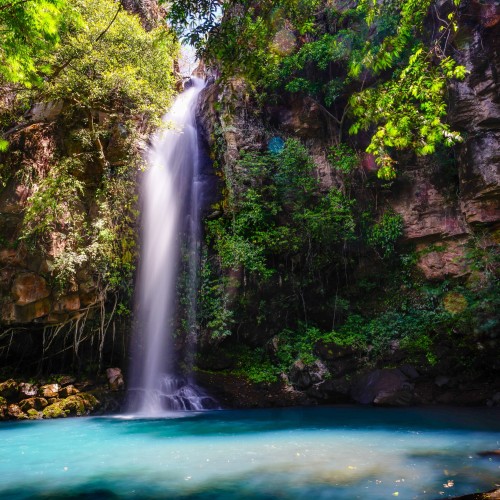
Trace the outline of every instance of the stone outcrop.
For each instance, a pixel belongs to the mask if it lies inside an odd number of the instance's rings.
[[[369,373],[361,377],[352,388],[351,395],[354,401],[363,404],[372,404],[380,406],[406,406],[412,403],[413,399],[413,385],[405,374],[398,369],[381,369]]]
[[[0,383],[0,420],[17,420],[51,418],[63,418],[69,416],[79,416],[88,415],[98,410],[101,405],[100,401],[90,392],[81,391],[71,383],[75,378],[66,376],[59,377],[61,382],[37,386],[37,385],[25,382],[19,383],[12,379]],[[83,389],[87,384],[81,384]],[[117,405],[113,409],[118,410]]]
[[[124,389],[124,381],[122,373],[120,368],[108,368],[106,371],[106,376],[108,380],[108,384],[111,391],[119,391]]]

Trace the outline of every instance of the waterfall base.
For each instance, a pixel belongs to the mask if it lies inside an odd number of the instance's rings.
[[[147,390],[136,388],[129,389],[128,402],[129,412],[139,416],[152,417],[161,416],[166,413],[178,411],[198,411],[220,409],[218,402],[205,393],[200,387],[183,377],[172,375],[164,375],[161,379],[157,390]]]

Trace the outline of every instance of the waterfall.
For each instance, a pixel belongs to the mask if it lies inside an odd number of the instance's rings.
[[[187,410],[199,410],[216,406],[215,402],[192,382],[190,375],[179,375],[177,367],[173,342],[177,281],[182,247],[187,248],[189,265],[189,280],[187,323],[188,327],[186,357],[185,362],[191,369],[196,325],[196,294],[198,277],[200,234],[200,199],[202,188],[199,171],[199,150],[195,114],[199,94],[204,87],[203,80],[192,77],[190,87],[177,97],[171,109],[163,119],[166,129],[154,137],[147,156],[148,168],[145,172],[141,190],[142,210],[141,254],[136,293],[136,324],[131,351],[131,363],[129,379],[128,412],[143,416],[160,416],[168,411]]]

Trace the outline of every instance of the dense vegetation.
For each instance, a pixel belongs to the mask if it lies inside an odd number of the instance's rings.
[[[220,24],[216,24],[217,2],[177,2],[170,15],[175,23],[183,26],[187,20],[199,16],[203,19],[187,36],[198,48],[201,55],[219,69],[224,77],[244,76],[267,101],[282,89],[308,94],[318,100],[338,126],[338,142],[346,131],[346,115],[351,117],[349,133],[356,134],[361,130],[370,131],[371,139],[365,151],[373,154],[379,166],[378,176],[384,179],[392,179],[395,175],[394,150],[411,149],[421,156],[433,153],[440,142],[450,146],[460,140],[460,135],[452,131],[446,123],[446,83],[452,79],[465,77],[465,68],[457,65],[448,54],[453,35],[457,30],[457,12],[460,0],[454,0],[447,17],[438,21],[439,29],[437,34],[426,33],[425,22],[435,7],[434,1],[374,2],[369,1],[329,3],[317,0],[300,2],[286,0],[279,2],[223,2],[224,15]]]
[[[148,32],[143,26],[140,18],[127,12],[119,2],[90,0],[31,0],[27,2],[1,1],[0,40],[0,86],[4,100],[0,112],[0,125],[3,131],[1,147],[6,151],[0,165],[0,187],[19,182],[29,194],[24,205],[24,217],[18,231],[2,243],[46,261],[44,276],[57,296],[64,296],[83,286],[88,294],[84,318],[67,321],[63,313],[58,321],[68,323],[65,331],[56,324],[55,331],[63,333],[69,328],[79,340],[94,341],[96,331],[101,345],[114,313],[129,315],[137,253],[137,175],[143,167],[142,143],[158,125],[175,92],[174,61],[177,57],[179,45],[174,34],[160,20]],[[36,152],[37,142],[48,146],[41,159]],[[83,327],[88,319],[86,332]]]
[[[175,94],[174,65],[182,36],[194,45],[222,88],[233,81],[244,82],[249,115],[263,118],[265,142],[247,147],[231,165],[227,157],[226,129],[218,123],[212,136],[214,168],[223,180],[222,199],[206,223],[206,239],[201,261],[198,321],[201,345],[226,350],[236,359],[234,372],[258,381],[274,381],[298,359],[312,364],[321,342],[351,347],[367,363],[391,365],[384,357],[394,344],[405,351],[408,360],[435,366],[443,346],[453,346],[455,368],[479,371],[485,339],[492,339],[498,326],[497,255],[470,240],[466,261],[479,278],[427,282],[415,266],[425,252],[445,251],[446,244],[417,249],[402,242],[404,220],[386,202],[409,158],[429,156],[453,165],[452,147],[463,139],[447,122],[449,84],[464,79],[468,72],[454,60],[461,2],[452,0],[438,6],[435,0],[336,1],[308,0],[251,1],[185,0],[165,3],[169,20],[157,19],[149,31],[116,0],[0,0],[0,188],[15,180],[27,189],[22,219],[16,238],[0,242],[2,247],[21,247],[45,261],[44,276],[59,297],[72,292],[78,280],[95,284],[96,299],[86,309],[100,309],[93,320],[100,345],[115,313],[129,317],[137,250],[137,207],[136,175],[141,166],[141,147]],[[271,105],[286,106],[295,99],[315,103],[327,123],[322,140],[333,182],[323,183],[307,143],[279,131],[266,114]],[[29,158],[29,133],[48,146],[44,162]],[[229,122],[236,106],[222,98],[213,106]],[[76,337],[84,338],[81,323],[68,322]],[[35,112],[37,102],[54,111],[53,115]],[[364,160],[373,162],[376,175],[361,168]],[[456,174],[446,178],[456,187]]]
[[[221,217],[206,222],[208,250],[203,261],[200,318],[201,329],[237,359],[236,373],[245,373],[255,381],[274,381],[298,359],[313,363],[319,342],[353,346],[365,363],[390,364],[385,355],[396,345],[406,353],[406,360],[433,367],[442,358],[443,346],[452,346],[455,368],[481,371],[483,342],[491,342],[499,321],[494,309],[498,302],[495,252],[476,252],[473,241],[467,254],[468,268],[481,268],[482,283],[464,284],[460,279],[430,284],[415,267],[426,251],[399,244],[403,231],[403,221],[383,200],[409,155],[454,157],[447,148],[463,140],[447,123],[448,85],[466,76],[466,70],[451,57],[458,26],[460,1],[449,2],[438,12],[434,1],[332,2],[190,2],[177,2],[170,12],[174,25],[183,26],[190,19],[197,19],[187,36],[219,76],[219,81],[244,80],[254,111],[306,96],[320,108],[330,125],[326,142],[334,145],[325,151],[336,180],[331,188],[323,186],[307,148],[292,137],[282,146],[244,151],[234,165],[223,169],[225,192]],[[224,166],[224,130],[216,130],[215,165]],[[364,174],[360,163],[371,156],[377,165],[378,180]],[[369,270],[358,271],[366,261],[374,263]],[[270,123],[266,137],[277,133]],[[231,116],[231,104],[226,104],[226,113]]]

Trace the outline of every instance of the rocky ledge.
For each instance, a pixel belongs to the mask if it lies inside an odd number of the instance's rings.
[[[95,414],[113,413],[119,410],[122,404],[124,384],[120,369],[111,367],[107,372],[107,384],[103,379],[91,380],[80,380],[68,375],[51,376],[52,382],[47,384],[45,380],[29,382],[10,379],[0,383],[0,420],[34,420],[39,419],[62,418],[70,416],[83,416]]]

